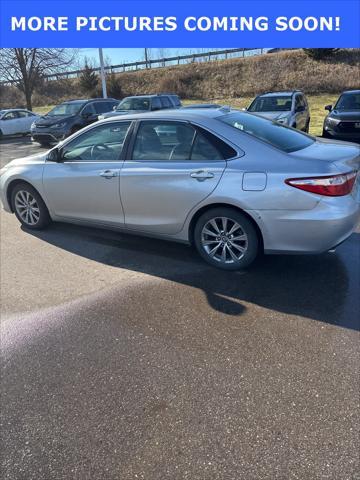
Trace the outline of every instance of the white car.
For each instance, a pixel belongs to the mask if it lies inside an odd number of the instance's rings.
[[[32,123],[41,117],[28,110],[24,109],[7,109],[5,110],[0,110],[0,138],[6,135],[25,134],[29,134]]]

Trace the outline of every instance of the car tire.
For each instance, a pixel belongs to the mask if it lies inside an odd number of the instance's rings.
[[[197,251],[204,260],[211,265],[221,269],[230,271],[239,270],[247,267],[254,261],[258,254],[259,250],[259,238],[253,223],[242,213],[232,208],[223,207],[225,208],[214,208],[205,212],[197,221],[194,230],[194,241]]]
[[[46,228],[51,222],[51,218],[48,210],[43,200],[36,190],[33,187],[26,183],[18,183],[13,189],[11,193],[11,206],[17,218],[22,225],[28,229],[35,230],[40,230]]]

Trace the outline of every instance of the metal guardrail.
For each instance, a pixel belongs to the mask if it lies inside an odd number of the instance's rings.
[[[157,68],[161,68],[172,65],[179,65],[183,62],[189,60],[194,63],[199,59],[203,59],[206,61],[213,61],[216,56],[215,60],[219,60],[219,56],[223,59],[228,59],[230,55],[239,54],[236,56],[241,56],[245,57],[245,52],[254,51],[254,55],[264,53],[269,49],[249,48],[234,48],[232,49],[228,49],[211,51],[168,57],[125,63],[107,66],[104,67],[107,72],[114,73],[119,73],[129,71],[135,71],[143,69]],[[63,78],[75,78],[80,76],[84,69],[75,70],[46,75],[42,78],[46,81],[57,80]],[[0,85],[10,85],[18,82],[16,80],[9,81],[1,81]],[[96,67],[92,69],[95,72],[100,72],[100,67]]]

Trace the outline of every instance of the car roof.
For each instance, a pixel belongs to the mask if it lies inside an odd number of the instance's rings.
[[[12,109],[0,109],[0,112],[4,113],[7,112],[24,111],[30,111],[25,108],[16,108]]]
[[[93,98],[89,99],[75,99],[62,102],[62,104],[76,104],[78,103],[81,104],[96,101],[119,101],[112,98]]]
[[[266,92],[263,94],[258,95],[258,97],[265,97],[280,96],[278,95],[285,96],[291,96],[296,93],[301,93],[302,95],[302,92],[298,90],[293,90],[295,91],[286,91],[270,92]]]
[[[354,90],[347,90],[342,92],[341,95],[348,94],[360,94],[360,90],[358,89]]]
[[[144,113],[135,113],[123,115],[120,117],[109,117],[100,121],[103,122],[126,119],[137,120],[135,119],[155,120],[159,118],[166,120],[180,120],[188,121],[209,118],[214,118],[228,113],[237,111],[237,110],[223,107],[221,108],[207,108],[201,109],[197,108],[191,109],[167,109]]]

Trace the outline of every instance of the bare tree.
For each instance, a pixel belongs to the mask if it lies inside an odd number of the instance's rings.
[[[75,51],[71,49],[37,48],[0,48],[0,76],[1,80],[11,82],[25,95],[27,109],[32,110],[32,95],[36,87],[40,85],[45,75],[60,73],[72,65],[75,57]]]

